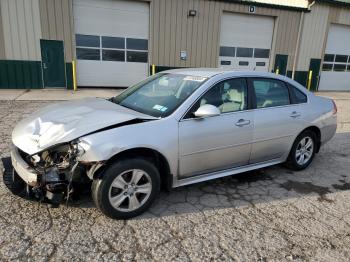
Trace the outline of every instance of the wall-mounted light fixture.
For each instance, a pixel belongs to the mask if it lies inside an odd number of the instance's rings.
[[[197,12],[196,10],[189,10],[188,15],[188,16],[192,16],[192,17],[196,16]]]

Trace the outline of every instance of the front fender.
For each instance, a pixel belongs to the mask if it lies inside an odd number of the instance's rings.
[[[147,148],[157,151],[165,157],[169,164],[170,170],[173,174],[177,174],[178,144],[178,126],[177,121],[170,119],[163,119],[165,120],[160,120],[119,127],[85,136],[79,139],[79,146],[84,149],[84,153],[78,157],[78,161],[85,162],[96,162],[105,161],[124,151],[135,148]]]

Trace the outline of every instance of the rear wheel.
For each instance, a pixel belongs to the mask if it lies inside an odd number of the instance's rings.
[[[313,131],[306,130],[297,137],[293,145],[288,158],[287,163],[286,163],[288,167],[294,170],[302,170],[308,167],[311,163],[315,155],[316,149],[316,136]]]
[[[159,172],[153,164],[143,159],[137,158],[133,159],[129,159],[121,160],[112,165],[102,174],[102,178],[93,181],[92,190],[92,196],[96,205],[103,213],[112,218],[125,219],[134,217],[139,215],[148,209],[158,194],[160,189],[160,181]]]

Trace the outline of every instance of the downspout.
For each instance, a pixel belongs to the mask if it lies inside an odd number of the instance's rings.
[[[301,35],[302,27],[303,29],[304,15],[304,10],[301,15],[301,17],[299,25],[298,34],[296,43],[295,52],[293,63],[292,72],[292,79],[294,79],[295,73],[295,71],[297,60],[299,49]],[[307,11],[311,11],[311,7],[315,4],[315,1],[313,1],[313,2],[309,4],[307,8],[309,10]]]

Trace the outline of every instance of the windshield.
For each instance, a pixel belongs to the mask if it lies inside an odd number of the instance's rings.
[[[129,88],[118,96],[111,99],[111,101],[120,105],[142,113],[156,117],[165,117],[171,114],[175,110],[207,79],[205,77],[185,75],[179,74],[159,73]]]

